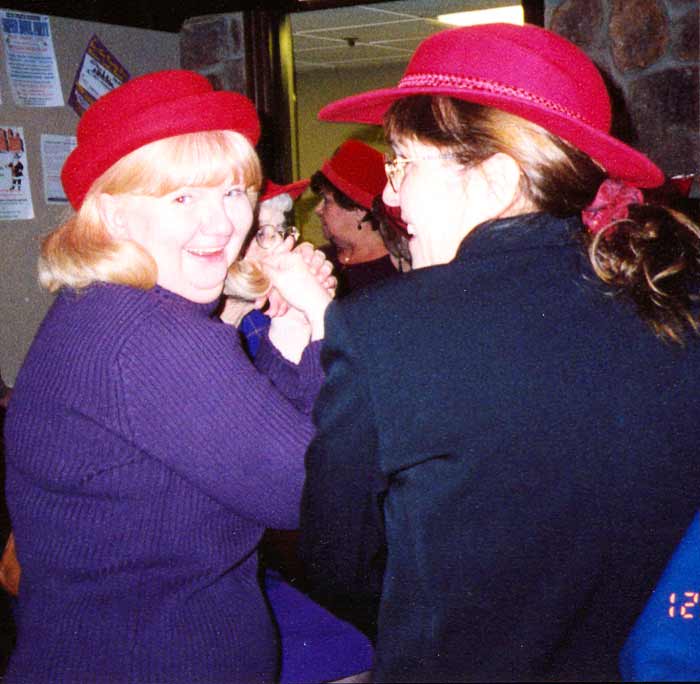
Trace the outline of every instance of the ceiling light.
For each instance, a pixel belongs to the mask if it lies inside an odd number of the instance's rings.
[[[437,20],[442,23],[458,26],[466,26],[497,22],[518,24],[520,25],[524,24],[524,13],[521,5],[512,5],[503,7],[481,10],[466,11],[440,15],[437,16]]]

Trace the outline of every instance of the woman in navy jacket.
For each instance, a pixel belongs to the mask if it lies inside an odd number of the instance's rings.
[[[399,207],[408,228],[414,271],[328,308],[324,352],[326,379],[315,409],[317,434],[308,452],[302,515],[303,549],[318,598],[335,602],[343,597],[360,612],[378,602],[375,682],[618,680],[618,654],[633,623],[694,512],[700,478],[695,462],[700,431],[700,348],[690,334],[697,324],[693,298],[698,290],[699,228],[683,217],[645,202],[641,189],[662,185],[664,175],[649,159],[610,136],[610,105],[603,81],[588,57],[561,37],[537,27],[498,24],[443,31],[421,43],[398,87],[353,96],[323,108],[320,119],[383,124],[396,158],[388,161],[384,203]]]

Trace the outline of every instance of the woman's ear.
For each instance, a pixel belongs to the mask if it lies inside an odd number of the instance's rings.
[[[129,238],[125,212],[123,210],[121,198],[107,193],[100,193],[97,199],[98,209],[101,220],[111,237],[115,240],[121,240]]]
[[[484,161],[480,166],[488,187],[488,196],[494,217],[503,217],[511,215],[518,208],[521,198],[520,182],[521,170],[519,165],[511,155],[503,153],[496,153]]]
[[[358,231],[362,228],[362,225],[365,221],[368,215],[368,211],[361,207],[357,207],[352,210],[355,217],[357,220]]]

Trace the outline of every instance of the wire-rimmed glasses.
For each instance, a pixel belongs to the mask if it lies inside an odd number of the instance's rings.
[[[387,178],[394,192],[398,193],[404,178],[406,170],[406,166],[411,163],[422,161],[441,160],[454,159],[456,155],[449,153],[440,154],[422,157],[415,157],[411,158],[398,156],[391,154],[384,154],[384,167]]]
[[[299,240],[300,232],[295,226],[284,226],[268,224],[263,224],[258,227],[255,237],[257,244],[263,249],[271,249],[282,243],[289,235],[293,236],[295,241]]]

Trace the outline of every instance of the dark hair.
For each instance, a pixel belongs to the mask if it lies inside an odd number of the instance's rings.
[[[521,170],[520,188],[522,195],[541,211],[560,217],[579,215],[593,200],[606,174],[603,168],[586,154],[534,123],[497,109],[443,96],[418,95],[399,99],[388,109],[384,124],[389,141],[406,138],[435,146],[453,155],[466,167],[478,165],[496,153],[506,153],[517,162]],[[582,227],[581,239],[588,252],[594,271],[600,279],[631,300],[641,317],[648,322],[659,337],[681,343],[687,330],[698,331],[697,305],[700,294],[700,227],[685,215],[667,207],[645,203],[630,206],[628,220],[616,226],[614,232],[604,230],[594,236]]]
[[[399,271],[404,271],[404,263],[409,269],[412,265],[412,258],[408,243],[408,235],[405,229],[405,224],[402,226],[400,221],[393,215],[384,203],[380,194],[373,199],[372,212],[377,219],[379,232],[389,253],[399,262]]]
[[[330,194],[333,198],[336,204],[347,211],[351,211],[358,209],[366,212],[361,221],[369,221],[371,225],[372,230],[378,230],[379,226],[379,221],[372,211],[358,204],[339,189],[319,170],[312,175],[310,181],[310,188],[316,195]]]

